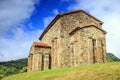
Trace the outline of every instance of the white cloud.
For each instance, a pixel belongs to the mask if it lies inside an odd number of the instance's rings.
[[[45,29],[53,19],[59,12],[58,9],[53,9],[52,14],[53,12],[53,16],[48,16],[43,19],[44,27]]]
[[[38,0],[1,0],[0,3],[0,32],[2,33],[14,26],[16,26],[23,22],[25,20],[29,18],[33,12],[35,8],[35,4],[36,4]]]
[[[55,9],[51,12],[53,12],[53,14],[57,15],[59,13],[58,10],[59,9]]]
[[[33,41],[37,41],[39,36],[42,31],[42,30],[29,31],[25,30],[25,27],[24,22],[29,19],[35,10],[35,5],[39,3],[40,0],[0,0],[0,45],[1,43],[0,48],[0,61],[7,60],[17,59],[20,58],[27,57],[29,49],[30,49],[31,44]],[[28,26],[32,28],[31,24]]]
[[[47,16],[49,17],[45,17],[43,20],[44,24],[44,28],[46,28],[51,21],[52,21],[54,17],[52,16]]]
[[[1,54],[0,57],[0,61],[11,60],[21,58],[27,57],[32,43],[34,41],[38,41],[38,38],[42,31],[43,30],[28,31],[28,32],[23,30],[22,28],[16,28],[12,30],[13,35],[14,34],[12,38],[1,37],[0,42],[1,46],[0,44],[0,50]]]
[[[120,58],[120,43],[119,45],[120,37],[119,33],[120,31],[120,23],[119,25],[120,18],[120,14],[119,16],[120,10],[119,5],[120,1],[118,0],[113,0],[115,1],[111,0],[75,0],[76,3],[69,6],[68,8],[69,10],[74,9],[81,9],[81,8],[87,11],[91,14],[93,15],[104,22],[103,27],[108,33],[106,37],[107,37],[107,52],[109,52],[113,53]]]

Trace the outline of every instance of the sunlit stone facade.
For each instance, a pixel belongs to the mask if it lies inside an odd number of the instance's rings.
[[[106,37],[106,31],[102,29],[102,24],[103,22],[99,20],[82,10],[75,10],[77,11],[65,12],[67,13],[58,14],[48,26],[44,31],[40,37],[40,42],[36,42],[36,44],[33,43],[31,49],[30,48],[30,53],[28,59],[28,71],[31,71],[44,70],[58,68],[74,66],[79,66],[85,64],[103,63],[106,62],[106,40],[105,35]]]

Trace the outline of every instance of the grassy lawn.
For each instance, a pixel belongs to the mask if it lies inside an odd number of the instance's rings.
[[[30,72],[26,73],[22,73],[15,75],[4,78],[3,80],[120,80],[120,62],[113,62],[109,63],[97,64],[85,65],[76,67],[72,67],[66,68],[57,69],[42,71]]]

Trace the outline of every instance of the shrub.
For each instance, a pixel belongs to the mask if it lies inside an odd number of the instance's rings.
[[[0,75],[0,80],[2,80],[4,76],[2,75]]]
[[[20,72],[22,73],[27,72],[27,67],[23,67],[23,68]]]

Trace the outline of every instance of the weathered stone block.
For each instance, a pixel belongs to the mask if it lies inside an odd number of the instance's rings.
[[[56,68],[66,67],[73,66],[77,66],[85,64],[89,64],[106,62],[106,38],[105,40],[106,31],[102,29],[102,24],[103,22],[99,20],[82,10],[77,10],[79,11],[74,11],[66,13],[61,14],[56,16],[50,24],[44,31],[39,39],[40,39],[42,43],[41,43],[42,45],[38,45],[36,46],[33,44],[31,48],[30,53],[28,60],[28,71],[43,70],[51,69]],[[43,45],[43,43],[48,43],[46,44]],[[31,55],[32,53],[32,57]]]

